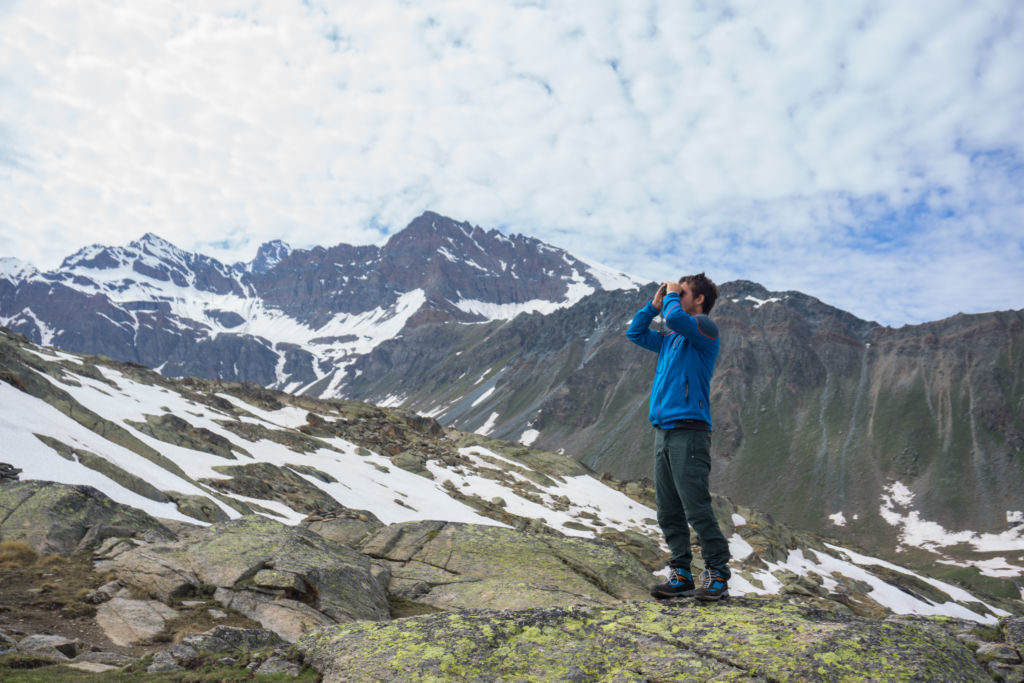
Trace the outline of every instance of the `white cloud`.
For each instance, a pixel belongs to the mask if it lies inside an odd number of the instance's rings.
[[[462,2],[376,2],[363,5],[235,1],[211,3],[16,3],[0,16],[0,145],[0,255],[17,256],[46,269],[84,243],[122,244],[147,231],[228,261],[252,258],[259,243],[281,237],[296,246],[379,243],[425,209],[530,235],[653,281],[705,268],[715,279],[751,278],[773,289],[799,289],[866,318],[897,324],[974,311],[1021,307],[1024,139],[1018,113],[1024,109],[1024,5],[1006,0],[826,4],[793,2],[699,7],[671,2],[491,3],[469,10]],[[980,272],[990,281],[981,293],[947,284]],[[864,297],[865,290],[896,291],[898,296]]]

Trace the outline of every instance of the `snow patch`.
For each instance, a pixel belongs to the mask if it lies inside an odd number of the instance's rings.
[[[979,552],[1004,552],[1024,550],[1024,525],[1017,525],[999,533],[982,533],[968,530],[953,532],[946,529],[936,522],[922,519],[919,511],[911,509],[907,510],[913,501],[914,495],[905,485],[898,481],[886,487],[882,497],[882,504],[879,511],[882,518],[891,525],[901,529],[899,539],[900,545],[923,548],[935,552],[941,548],[964,544],[972,545]]]
[[[842,511],[840,511],[828,516],[828,518],[834,525],[842,527],[846,525],[847,521]]]
[[[519,443],[522,443],[523,445],[530,446],[534,443],[539,436],[539,431],[534,429],[528,429],[522,433],[522,434],[519,438]]]
[[[473,432],[485,436],[490,434],[493,430],[497,420],[499,417],[499,413],[493,412],[489,417],[485,424]]]
[[[488,389],[470,405],[474,407],[483,402],[491,396],[494,392],[496,387],[493,386]]]

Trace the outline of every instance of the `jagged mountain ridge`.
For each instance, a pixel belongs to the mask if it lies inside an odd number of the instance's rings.
[[[183,251],[152,233],[124,247],[89,246],[67,258],[57,270],[45,274],[9,258],[0,269],[0,323],[43,344],[145,364],[173,377],[195,376],[257,382],[263,385],[328,396],[338,395],[347,380],[345,367],[381,341],[425,322],[478,322],[512,316],[523,310],[554,310],[598,289],[637,284],[629,278],[523,235],[507,236],[427,212],[380,247],[343,245],[295,251],[279,240],[262,245],[254,261],[227,266],[211,258]]]
[[[446,522],[509,527],[531,534],[601,539],[631,554],[650,570],[661,567],[667,557],[654,522],[650,486],[595,477],[572,458],[446,428],[428,418],[350,401],[312,399],[230,382],[193,379],[169,380],[143,367],[36,347],[21,336],[0,331],[0,441],[5,445],[4,456],[27,479],[95,487],[117,502],[170,522],[202,525],[255,514],[292,525],[330,518],[359,537],[382,525],[438,520],[435,530]],[[954,586],[914,574],[810,534],[787,529],[754,510],[717,497],[715,505],[734,555],[732,589],[738,594],[783,595],[831,610],[876,617],[888,612],[947,615],[991,623],[1020,606],[1013,599],[991,603]],[[59,542],[71,549],[80,540],[63,536],[48,539],[49,522],[27,523],[15,500],[6,500],[0,538],[24,538],[41,547]],[[33,485],[14,496],[35,495],[40,487]],[[439,577],[439,591],[451,579]]]

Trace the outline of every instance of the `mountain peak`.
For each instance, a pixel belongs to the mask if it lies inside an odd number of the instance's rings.
[[[16,282],[30,278],[38,274],[38,271],[33,265],[14,257],[0,257],[0,278],[7,279]]]
[[[419,246],[441,244],[448,242],[463,243],[467,238],[471,239],[475,231],[483,232],[480,228],[476,228],[467,222],[459,222],[452,219],[430,211],[426,211],[411,222],[401,231],[391,236],[387,242],[386,246],[392,248],[399,248],[412,245]]]
[[[264,243],[259,247],[255,259],[248,264],[248,270],[257,273],[264,273],[270,270],[293,251],[289,244],[279,239],[275,239]]]
[[[147,232],[138,240],[134,241],[129,244],[129,248],[134,248],[163,260],[169,259],[177,261],[181,261],[186,256],[186,252],[170,242],[156,234],[151,232]]]

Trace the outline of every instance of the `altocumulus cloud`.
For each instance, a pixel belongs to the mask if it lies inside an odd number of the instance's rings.
[[[719,281],[746,277],[778,290],[799,289],[868,319],[897,325],[967,312],[1020,307],[1024,283],[1024,126],[1024,3],[1006,1],[782,2],[415,2],[217,1],[77,3],[26,1],[0,3],[0,251],[48,268],[85,243],[121,244],[147,231],[227,261],[251,259],[259,242],[280,237],[297,246],[378,243],[427,208],[480,225],[529,234],[653,281],[704,268]]]

